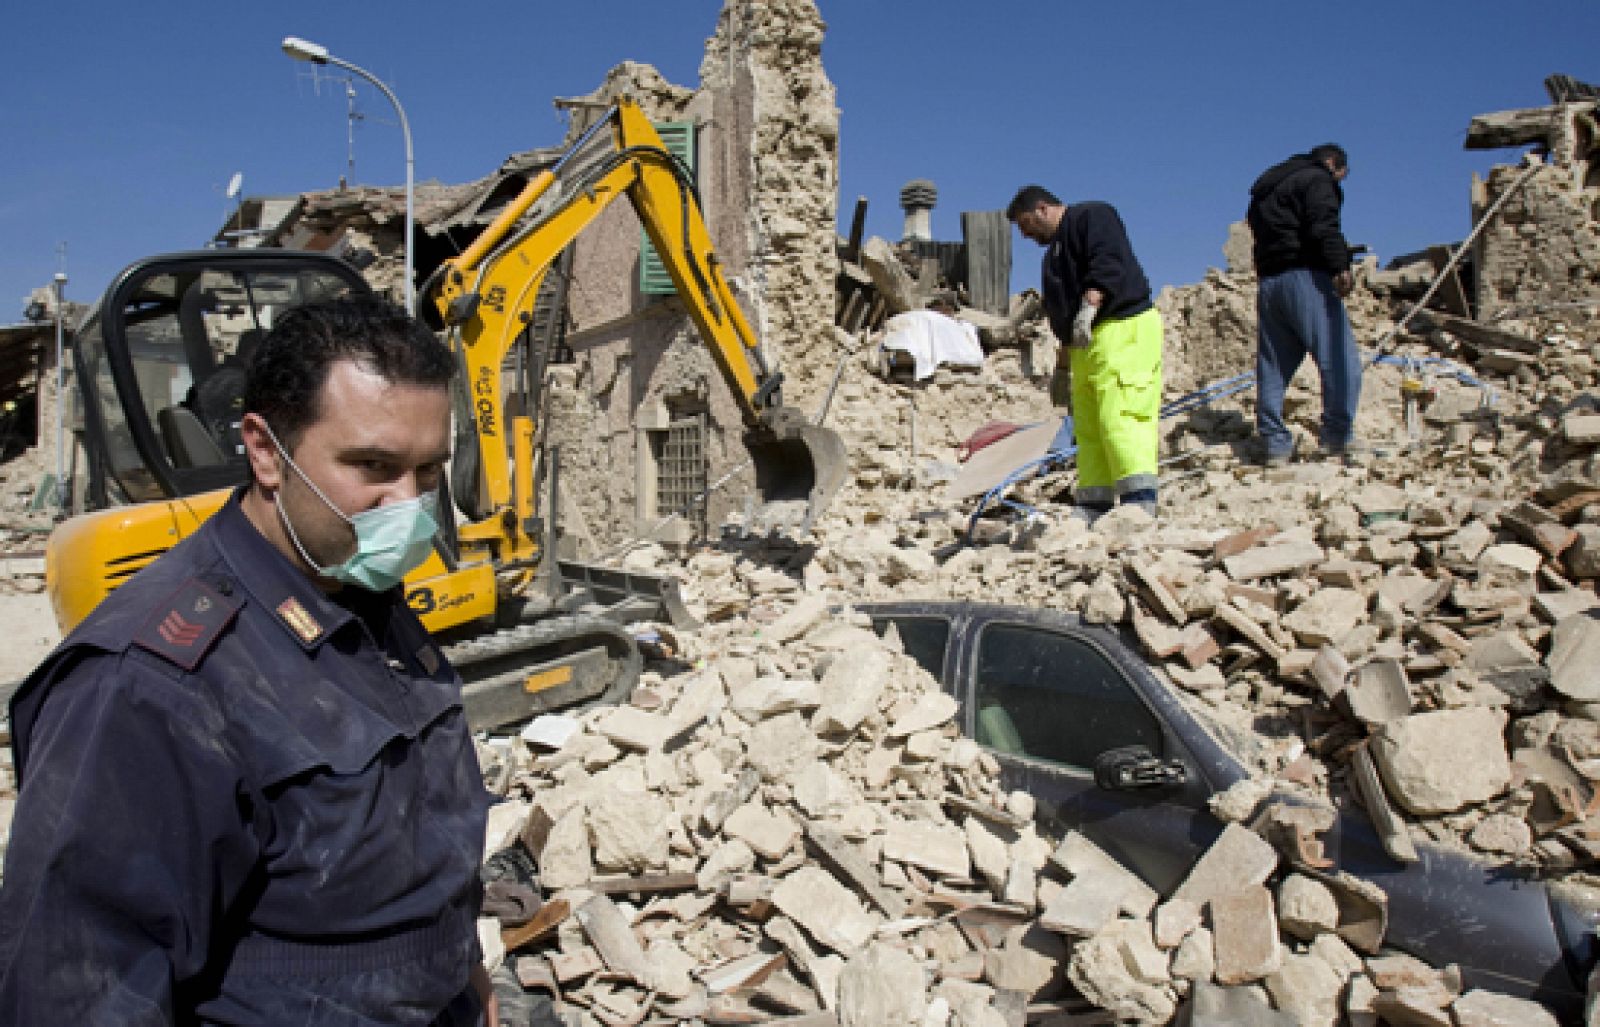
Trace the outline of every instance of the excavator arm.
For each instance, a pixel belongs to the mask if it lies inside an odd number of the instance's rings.
[[[465,252],[446,262],[433,279],[432,299],[463,364],[479,458],[480,493],[487,517],[463,528],[462,541],[471,543],[474,531],[490,532],[498,545],[512,548],[500,556],[532,558],[540,546],[533,534],[535,501],[532,480],[535,425],[526,412],[507,416],[501,367],[531,322],[539,287],[560,254],[611,204],[624,197],[631,202],[700,335],[742,406],[758,490],[766,502],[804,502],[808,526],[843,481],[845,454],[840,437],[781,403],[782,376],[769,365],[724,276],[689,176],[636,105],[624,100],[572,147],[556,166],[537,175]],[[507,536],[507,521],[518,526]]]

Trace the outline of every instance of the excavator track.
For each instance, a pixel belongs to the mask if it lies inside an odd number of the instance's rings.
[[[632,637],[617,623],[591,614],[552,615],[447,645],[443,651],[464,679],[463,702],[471,730],[493,730],[546,712],[618,704],[626,699],[638,679],[644,660]]]

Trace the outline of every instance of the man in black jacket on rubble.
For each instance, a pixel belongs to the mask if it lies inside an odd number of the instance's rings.
[[[1361,388],[1361,362],[1343,300],[1352,289],[1351,254],[1341,230],[1342,182],[1348,173],[1347,155],[1339,145],[1328,143],[1267,169],[1252,186],[1247,218],[1254,237],[1253,254],[1258,280],[1257,425],[1268,467],[1286,464],[1294,453],[1294,438],[1283,419],[1284,391],[1308,353],[1317,366],[1321,380],[1323,409],[1320,439],[1325,453],[1343,457],[1353,453],[1353,429]]]

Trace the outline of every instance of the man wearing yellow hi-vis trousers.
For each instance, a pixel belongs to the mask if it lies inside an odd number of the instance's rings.
[[[1024,236],[1045,247],[1041,270],[1041,295],[1053,331],[1066,347],[1072,375],[1071,398],[1076,431],[1078,478],[1074,499],[1090,521],[1120,501],[1156,514],[1163,329],[1158,311],[1152,306],[1149,283],[1133,252],[1122,221],[1113,206],[1092,200],[1067,206],[1042,186],[1030,185],[1019,190],[1005,212]]]

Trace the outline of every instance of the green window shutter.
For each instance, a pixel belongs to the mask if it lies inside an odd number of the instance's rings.
[[[641,227],[640,292],[645,295],[672,295],[675,291],[672,280],[658,253]],[[653,124],[667,150],[680,160],[688,170],[692,181],[696,175],[695,156],[695,123],[690,121]]]

